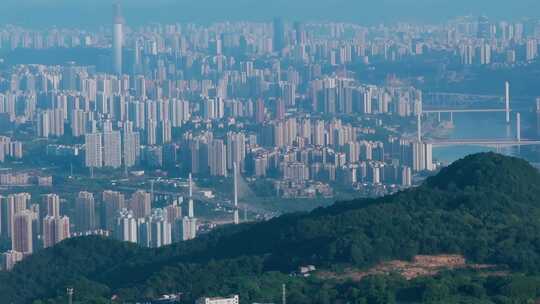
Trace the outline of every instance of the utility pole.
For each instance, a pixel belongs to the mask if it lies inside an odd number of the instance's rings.
[[[72,288],[67,288],[68,304],[72,304],[73,303],[73,299],[74,289]]]
[[[282,284],[282,304],[286,304],[286,284]]]

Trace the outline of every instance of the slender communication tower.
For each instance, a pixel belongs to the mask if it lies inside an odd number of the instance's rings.
[[[113,72],[118,75],[122,75],[122,59],[123,37],[123,26],[125,22],[123,16],[122,18],[120,3],[115,3],[113,7],[114,12],[113,19]]]
[[[189,177],[189,192],[188,211],[188,217],[190,218],[194,218],[194,212],[193,193],[193,185],[192,176],[190,172]]]
[[[237,165],[235,161],[233,164],[233,170],[234,178],[233,176],[234,182],[234,220],[233,218],[234,224],[239,224],[239,218],[238,199],[238,178]]]
[[[509,124],[510,122],[510,85],[508,81],[506,81],[505,84],[505,105],[506,123]]]

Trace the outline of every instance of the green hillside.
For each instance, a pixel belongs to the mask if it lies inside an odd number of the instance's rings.
[[[225,295],[238,292],[245,303],[279,301],[281,284],[286,283],[290,291],[289,303],[416,303],[420,302],[459,303],[527,303],[540,297],[540,279],[534,275],[540,273],[540,174],[524,160],[489,153],[470,156],[453,164],[425,182],[423,186],[383,198],[335,203],[332,207],[318,209],[310,213],[286,215],[266,222],[224,228],[195,240],[156,250],[144,249],[126,244],[94,237],[73,239],[34,255],[18,265],[12,273],[0,273],[0,303],[29,303],[41,299],[50,299],[51,303],[62,303],[66,286],[74,286],[81,303],[107,303],[112,295],[118,295],[121,300],[151,299],[165,293],[183,292],[188,303],[202,295]],[[337,270],[346,268],[367,269],[385,260],[408,260],[419,254],[463,254],[470,262],[495,265],[507,271],[492,276],[473,270],[447,271],[432,277],[425,277],[407,281],[397,275],[369,277],[359,282],[292,277],[287,274],[301,265],[313,264],[319,268]]]

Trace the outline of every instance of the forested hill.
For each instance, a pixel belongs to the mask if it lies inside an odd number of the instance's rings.
[[[285,281],[292,280],[285,274],[300,265],[313,264],[320,268],[335,268],[339,265],[364,269],[386,260],[409,259],[418,254],[463,254],[469,261],[488,264],[505,265],[514,272],[540,274],[540,174],[525,161],[491,153],[473,155],[456,162],[425,182],[422,186],[390,196],[376,199],[339,202],[330,207],[318,209],[310,213],[286,215],[266,222],[223,228],[195,240],[156,250],[142,249],[132,245],[93,237],[67,240],[53,248],[36,254],[17,265],[13,273],[0,273],[0,303],[30,303],[34,300],[54,298],[65,293],[66,286],[74,286],[87,303],[92,303],[92,299],[108,299],[114,294],[125,300],[152,298],[167,292],[183,292],[189,300],[205,294],[239,293],[247,300],[274,300],[268,293]],[[298,303],[311,292],[309,288],[314,282],[304,282],[302,287],[295,290]],[[343,297],[347,300],[354,296],[341,293],[331,298],[331,302]]]

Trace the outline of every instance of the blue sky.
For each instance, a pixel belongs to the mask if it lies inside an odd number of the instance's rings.
[[[340,0],[122,0],[128,21],[135,24],[157,21],[169,22],[180,21],[192,21],[203,22],[219,20],[236,20],[240,19],[269,20],[274,16],[282,16],[288,19],[351,21],[370,24],[388,21],[406,21],[433,22],[463,14],[486,14],[493,18],[498,19],[540,16],[540,0]],[[34,25],[71,25],[92,26],[107,22],[110,18],[109,10],[112,0],[0,0],[0,24],[11,23]]]

